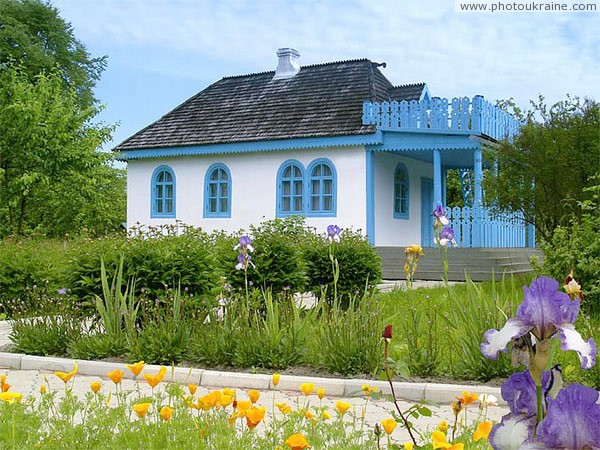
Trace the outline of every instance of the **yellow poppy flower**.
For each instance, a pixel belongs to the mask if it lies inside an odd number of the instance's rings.
[[[324,420],[328,420],[331,419],[331,416],[329,412],[327,411],[323,411],[322,416],[321,414],[321,418]]]
[[[7,403],[11,403],[20,402],[23,396],[19,393],[7,391],[3,391],[5,392],[0,393],[0,400],[5,402]]]
[[[235,398],[236,394],[236,393],[235,389],[227,388],[226,388],[222,390],[222,391],[224,395],[230,396]]]
[[[325,390],[324,388],[321,388],[317,389],[316,393],[319,399],[323,399],[325,395]]]
[[[122,371],[118,369],[106,373],[107,377],[117,385],[117,384],[121,383],[123,377],[125,373]]]
[[[315,418],[314,414],[309,410],[306,410],[304,416],[307,419],[311,419],[311,420]]]
[[[478,424],[477,428],[473,435],[473,441],[477,442],[478,441],[483,438],[483,439],[488,440],[488,437],[492,428],[492,423],[488,421],[486,421]]]
[[[286,414],[290,414],[292,411],[292,409],[287,403],[283,402],[279,402],[275,404],[277,406],[281,413]]]
[[[349,403],[342,401],[337,401],[335,405],[337,410],[343,415],[350,409],[352,405]]]
[[[78,364],[76,363],[74,364],[74,368],[73,370],[69,372],[65,372],[55,371],[54,374],[59,378],[65,383],[66,383],[77,373],[78,369]]]
[[[266,411],[266,407],[262,407],[258,408],[254,406],[245,412],[246,422],[247,420],[247,426],[251,429],[255,428],[260,422],[264,419]]]
[[[272,382],[275,387],[279,384],[280,380],[280,374],[278,373],[274,373],[272,376]]]
[[[173,409],[168,406],[163,406],[160,411],[160,417],[165,421],[166,421],[170,420],[174,411]]]
[[[47,392],[47,388],[46,385],[41,385],[40,388],[40,392],[41,394],[45,394]]]
[[[220,399],[219,401],[219,405],[222,407],[226,407],[233,403],[234,401],[234,397],[231,397],[233,396],[223,394]]]
[[[195,395],[196,391],[197,391],[198,385],[194,384],[188,384],[188,386],[187,386],[189,391],[192,396]]]
[[[139,376],[143,369],[145,365],[144,361],[140,361],[138,362],[133,364],[127,365],[126,366],[132,373],[135,377]]]
[[[310,447],[304,435],[300,433],[296,433],[289,436],[285,443],[291,450],[302,450]]]
[[[300,386],[300,391],[302,391],[305,396],[308,396],[314,391],[315,387],[313,383],[302,383]]]
[[[231,414],[228,419],[228,423],[231,425],[233,425],[238,418],[243,417],[243,415],[239,413],[235,412]]]
[[[135,413],[136,413],[139,418],[144,418],[147,413],[151,405],[150,403],[141,403],[137,404],[134,404],[133,407]]]
[[[260,392],[256,390],[249,390],[248,392],[248,396],[250,400],[253,404],[257,402],[260,396]]]
[[[414,444],[410,442],[407,442],[403,444],[403,450],[413,450]]]
[[[440,421],[437,427],[437,429],[444,433],[448,430],[449,426],[446,420],[441,420],[443,421]]]
[[[100,381],[90,382],[90,389],[96,394],[98,393],[101,387],[101,383]]]
[[[452,444],[447,442],[446,434],[436,429],[432,434],[432,440],[433,448],[436,449],[460,450],[464,450],[464,444],[462,443]]]
[[[389,418],[385,419],[380,422],[382,426],[388,435],[391,435],[396,427],[397,425],[397,421],[392,418]]]

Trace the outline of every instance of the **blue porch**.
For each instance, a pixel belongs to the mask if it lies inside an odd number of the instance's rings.
[[[421,179],[421,245],[427,247],[433,246],[431,210],[438,204],[446,205],[446,171],[451,168],[460,170],[465,207],[448,209],[448,215],[454,228],[459,246],[465,248],[503,248],[535,247],[535,238],[533,228],[517,215],[495,215],[483,207],[483,196],[482,183],[484,171],[483,147],[497,145],[500,140],[513,138],[518,131],[519,123],[514,117],[491,104],[481,96],[476,96],[471,99],[465,97],[450,99],[436,98],[417,101],[396,101],[377,103],[365,101],[363,105],[363,125],[376,125],[380,137],[379,142],[367,145],[367,182],[375,179],[375,156],[379,151],[396,154],[433,164],[433,179]],[[369,198],[367,214],[367,235],[372,238],[375,228],[374,198]]]

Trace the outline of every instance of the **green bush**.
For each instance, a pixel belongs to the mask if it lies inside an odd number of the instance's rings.
[[[270,291],[277,295],[284,292],[299,292],[304,290],[306,283],[306,277],[305,266],[302,253],[302,243],[306,241],[310,233],[306,227],[303,218],[293,216],[283,219],[276,219],[264,222],[257,226],[251,226],[248,234],[255,250],[251,254],[251,260],[255,267],[249,266],[247,272],[248,279],[252,287]],[[221,233],[214,235],[215,249],[222,275],[233,288],[242,292],[245,288],[245,275],[243,270],[236,270],[238,251],[233,249],[239,241],[239,237],[246,233],[240,232],[233,236],[227,236]]]
[[[0,240],[0,313],[5,312],[10,316],[11,312],[5,309],[7,300],[18,300],[28,303],[32,300],[32,290],[37,289],[49,294],[56,294],[59,289],[66,286],[65,281],[66,266],[65,249],[69,247],[67,242],[31,239],[22,241],[10,240]]]
[[[109,357],[116,357],[124,355],[127,351],[127,349],[123,342],[119,342],[107,334],[90,334],[74,341],[69,345],[67,350],[70,357],[77,359],[92,360],[101,359]]]
[[[365,292],[378,284],[381,280],[382,273],[380,257],[375,250],[360,233],[345,229],[341,234],[340,242],[329,242],[324,236],[314,235],[309,239],[305,241],[303,252],[307,271],[308,287],[315,295],[326,298],[331,304],[337,292],[340,305],[347,306],[353,297],[362,298]],[[334,260],[339,268],[339,278],[334,286]]]
[[[136,295],[143,293],[149,296],[158,297],[168,289],[179,285],[190,294],[200,296],[205,295],[217,286],[219,278],[215,260],[208,237],[202,231],[187,227],[182,235],[153,235],[154,237],[143,236],[131,238],[107,238],[90,241],[78,248],[70,262],[70,285],[75,295],[82,299],[93,300],[94,296],[102,294],[101,281],[100,261],[104,259],[109,280],[111,279],[118,267],[121,256],[124,256],[124,280],[135,279]]]
[[[574,277],[581,285],[584,297],[581,308],[588,313],[600,314],[600,255],[600,184],[594,188],[590,189],[593,193],[592,199],[581,203],[583,213],[580,218],[574,218],[569,227],[557,227],[553,233],[551,241],[542,247],[545,257],[543,270],[561,282],[573,269]]]

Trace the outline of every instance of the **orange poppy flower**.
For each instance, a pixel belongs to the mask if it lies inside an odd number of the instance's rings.
[[[492,428],[492,423],[488,421],[486,421],[478,424],[477,428],[473,435],[473,441],[477,442],[478,441],[483,438],[483,439],[488,440],[489,435]]]
[[[123,377],[125,373],[119,369],[115,369],[115,370],[108,372],[107,373],[107,377],[117,385],[117,384],[121,383]]]
[[[131,371],[134,376],[135,377],[139,376],[143,369],[145,365],[144,361],[139,361],[138,363],[126,365],[127,368]]]
[[[101,383],[100,381],[90,382],[90,389],[96,394],[98,393],[101,387]]]
[[[398,423],[392,418],[388,418],[386,419],[385,419],[380,422],[382,426],[388,435],[391,435],[396,427]]]
[[[251,429],[255,428],[260,422],[264,419],[266,411],[266,407],[262,407],[258,408],[254,406],[245,412],[246,422],[247,420],[247,426]]]
[[[291,450],[302,450],[310,447],[304,435],[300,433],[296,433],[289,436],[285,443]]]
[[[457,397],[457,400],[462,403],[465,407],[475,402],[480,398],[477,394],[471,393],[464,391],[466,392],[463,392],[461,397]]]
[[[197,391],[198,385],[194,384],[188,384],[188,386],[187,386],[189,391],[192,396],[195,395],[196,391]]]
[[[138,417],[143,418],[147,413],[151,405],[150,403],[141,403],[137,404],[134,404],[133,407],[135,413],[136,413]]]
[[[1,392],[6,392],[11,388],[9,387],[13,386],[7,383],[3,383],[1,386]]]
[[[165,375],[166,375],[166,368],[163,366],[156,375],[146,374],[143,375],[148,384],[153,388],[154,388],[163,380]]]
[[[323,399],[325,395],[325,391],[326,392],[324,388],[318,388],[316,392],[319,399]]]
[[[292,409],[287,403],[283,402],[279,402],[275,404],[278,408],[282,414],[290,414],[292,411]]]
[[[433,448],[436,449],[460,450],[464,450],[464,444],[462,443],[452,444],[447,442],[446,434],[436,429],[432,434],[432,440]]]
[[[242,400],[237,402],[236,408],[240,413],[244,413],[248,410],[249,410],[251,406],[251,402],[250,401]]]
[[[256,390],[249,390],[248,392],[248,396],[250,400],[253,404],[257,402],[260,396],[260,392]]]
[[[174,411],[173,409],[168,406],[163,406],[160,411],[160,415],[163,420],[166,421],[170,420]]]
[[[76,362],[74,365],[74,369],[73,370],[69,372],[65,372],[55,371],[54,374],[59,378],[65,383],[66,383],[76,374],[78,370],[78,366]]]

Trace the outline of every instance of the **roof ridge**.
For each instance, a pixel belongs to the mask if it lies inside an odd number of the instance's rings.
[[[416,82],[414,83],[410,83],[398,85],[393,86],[393,88],[410,87],[415,87],[420,85],[424,85],[427,83],[423,82]]]
[[[328,62],[318,63],[302,66],[301,65],[301,69],[307,68],[320,67],[330,65],[347,63],[364,62],[368,62],[373,63],[367,58],[359,58],[357,59],[353,59],[334,61]],[[274,69],[269,71],[256,72],[245,74],[233,75],[222,77],[221,80],[229,79],[246,77],[260,75],[264,75],[272,73],[275,73]]]

